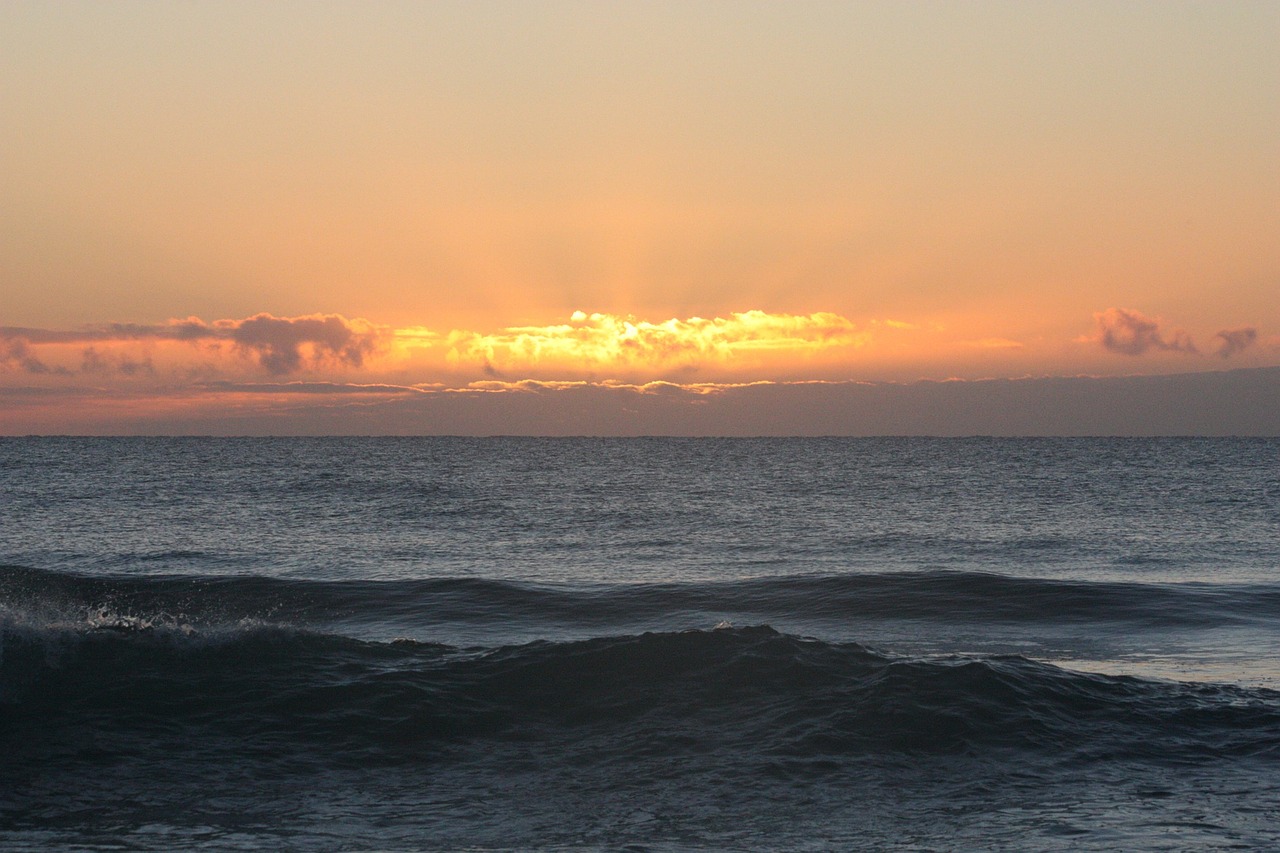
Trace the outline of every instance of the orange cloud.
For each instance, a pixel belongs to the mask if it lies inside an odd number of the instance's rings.
[[[51,367],[32,352],[32,346],[28,336],[15,334],[7,338],[0,329],[0,366],[11,367],[32,374],[45,374],[53,372],[70,373],[64,368],[57,368]]]
[[[775,367],[825,351],[839,357],[840,351],[865,345],[876,323],[861,329],[845,317],[827,312],[799,315],[751,310],[708,319],[696,317],[655,322],[608,314],[575,312],[565,324],[511,327],[493,333],[460,329],[442,333],[420,325],[396,330],[332,313],[280,318],[264,312],[239,320],[173,319],[161,324],[94,324],[67,331],[0,326],[0,368],[50,376],[94,375],[138,379],[171,374],[212,379],[231,368],[217,353],[240,353],[273,377],[329,368],[342,371],[364,368],[375,355],[381,358],[375,369],[387,368],[450,372],[467,365],[497,379],[591,374],[611,370],[634,379],[667,371],[730,366],[738,370]]]
[[[851,321],[835,313],[820,312],[807,315],[775,314],[754,310],[715,318],[672,319],[657,323],[609,314],[575,312],[566,324],[509,328],[493,335],[455,329],[445,340],[452,363],[467,361],[482,362],[495,375],[499,367],[516,366],[524,368],[540,365],[572,365],[577,367],[664,368],[695,366],[705,362],[721,363],[746,354],[793,353],[861,345],[866,337]],[[422,329],[411,333],[420,338]]]
[[[780,384],[769,380],[761,380],[752,382],[724,383],[717,382],[677,383],[661,380],[642,383],[628,383],[615,380],[589,381],[582,380],[556,381],[524,379],[516,381],[484,380],[469,383],[465,388],[448,390],[464,393],[470,391],[493,393],[509,392],[542,393],[558,392],[579,389],[597,389],[611,391],[622,391],[645,395],[665,395],[676,394],[698,396],[711,395],[742,388]],[[812,384],[806,382],[785,384]]]
[[[304,382],[256,383],[221,381],[196,383],[193,388],[214,393],[257,394],[352,395],[395,395],[428,393],[436,389],[431,386],[377,383]]]

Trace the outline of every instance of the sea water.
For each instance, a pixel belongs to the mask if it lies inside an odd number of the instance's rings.
[[[676,850],[1277,848],[1280,834],[1280,440],[1217,439],[1055,439],[14,438],[0,440],[0,849],[589,849]]]

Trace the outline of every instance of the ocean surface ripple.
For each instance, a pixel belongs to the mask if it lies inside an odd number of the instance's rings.
[[[0,849],[431,850],[1159,850],[1280,848],[1280,574],[1280,442],[1260,440],[666,441],[529,440],[81,440],[0,440]]]

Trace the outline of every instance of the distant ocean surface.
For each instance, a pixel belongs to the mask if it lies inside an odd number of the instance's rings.
[[[1028,439],[12,438],[0,440],[0,849],[455,850],[1171,850],[1280,849],[1280,439]]]

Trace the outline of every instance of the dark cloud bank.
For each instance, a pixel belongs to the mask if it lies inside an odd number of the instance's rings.
[[[1229,358],[1253,345],[1258,337],[1257,329],[1250,327],[1245,327],[1231,330],[1224,330],[1217,333],[1215,337],[1219,342],[1215,351],[1220,357]]]
[[[270,374],[281,376],[299,371],[309,363],[331,362],[359,368],[366,357],[376,350],[383,330],[362,320],[349,320],[339,315],[313,315],[298,317],[277,317],[263,313],[241,320],[223,320],[207,323],[195,317],[153,325],[113,323],[92,325],[69,331],[0,326],[0,364],[11,364],[31,374],[58,372],[70,374],[65,368],[51,368],[31,352],[32,347],[47,344],[84,344],[82,373],[118,372],[127,375],[150,371],[150,363],[125,358],[112,360],[96,351],[92,344],[138,341],[175,341],[191,343],[227,341],[241,351],[256,358],[260,366]]]
[[[671,385],[664,393],[639,393],[631,389],[585,386],[494,392],[439,392],[352,399],[351,395],[298,395],[285,413],[207,417],[118,424],[111,432],[167,434],[222,434],[589,435],[612,436],[651,435],[727,436],[790,435],[997,435],[1249,435],[1280,436],[1280,367],[1150,377],[1013,379],[892,384],[834,383],[763,384],[698,395]]]
[[[1131,309],[1110,308],[1095,315],[1098,331],[1098,341],[1107,351],[1128,356],[1139,356],[1155,351],[1170,351],[1196,355],[1200,353],[1190,336],[1181,329],[1163,331],[1158,321]],[[1221,358],[1230,358],[1248,349],[1258,340],[1258,330],[1252,326],[1219,331],[1214,337],[1217,342],[1214,351]]]

